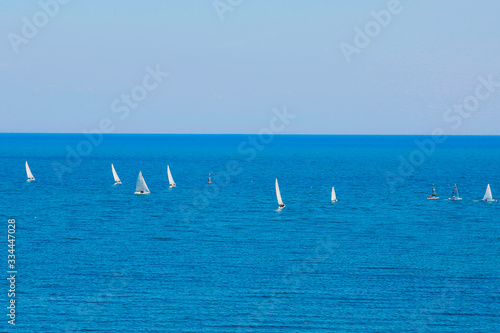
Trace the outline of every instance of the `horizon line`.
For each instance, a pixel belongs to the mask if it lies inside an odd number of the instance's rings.
[[[276,133],[272,135],[281,136],[433,136],[433,134],[376,134],[370,133],[356,134],[352,133],[348,134],[318,133],[287,133],[289,134],[282,133]],[[99,134],[106,135],[215,135],[261,135],[258,133],[101,133]],[[74,135],[97,134],[97,133],[68,132],[0,132],[0,135],[4,134],[8,134],[45,135]],[[500,134],[448,134],[444,136],[500,136]]]

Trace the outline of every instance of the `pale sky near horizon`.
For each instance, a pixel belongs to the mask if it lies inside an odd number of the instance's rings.
[[[274,109],[286,109],[295,116],[280,134],[430,134],[439,127],[447,134],[500,135],[500,33],[498,16],[500,5],[499,0],[469,1],[402,0],[368,1],[245,0],[141,1],[96,0],[86,1],[27,0],[2,2],[0,14],[0,132],[78,133],[98,128],[102,119],[110,119],[116,133],[256,133],[270,125]],[[371,35],[368,45],[355,44],[356,26]],[[149,76],[147,68],[170,73],[158,84]],[[122,95],[130,95],[133,90],[140,102],[130,108],[122,99]],[[358,49],[347,60],[340,46],[348,44]],[[388,11],[388,7],[393,10],[389,20],[381,14],[377,24],[372,12]],[[228,10],[221,14],[213,6],[217,2]],[[470,104],[460,110],[447,111],[465,102]],[[485,86],[479,77],[499,83]],[[144,81],[151,91],[143,89]],[[32,23],[37,31],[29,30]]]

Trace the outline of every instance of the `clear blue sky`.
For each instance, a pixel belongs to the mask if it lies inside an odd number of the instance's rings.
[[[374,19],[370,12],[386,9],[391,1],[281,0],[243,0],[220,18],[211,0],[173,1],[73,0],[61,7],[35,35],[19,45],[17,54],[11,44],[12,33],[22,37],[23,17],[32,23],[34,14],[43,23],[39,1],[2,1],[0,16],[0,132],[80,132],[97,128],[101,118],[111,118],[117,133],[255,133],[269,125],[274,107],[297,115],[282,133],[319,134],[429,134],[439,126],[449,134],[500,134],[500,87],[481,102],[476,111],[460,122],[444,122],[443,117],[447,110],[475,93],[479,75],[500,82],[500,2],[496,0],[468,1],[400,0],[399,13],[391,15],[391,22],[348,62],[340,48],[341,42],[354,45],[355,27],[361,28]],[[111,103],[142,83],[148,66],[170,73],[123,121],[112,111]],[[231,0],[219,0],[226,5]]]

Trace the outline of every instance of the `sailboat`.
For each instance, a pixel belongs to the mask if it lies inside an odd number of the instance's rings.
[[[493,199],[491,189],[489,184],[488,183],[487,188],[485,194],[482,200],[488,202],[497,202],[497,200]]]
[[[332,187],[331,196],[331,200],[332,202],[336,202],[338,201],[336,197],[336,193],[335,192],[334,187]]]
[[[135,194],[141,195],[150,194],[150,192],[144,179],[142,175],[142,171],[140,171],[136,184],[136,189],[134,193]]]
[[[432,186],[432,192],[431,196],[426,199],[439,199],[439,198],[436,193],[434,183]]]
[[[26,160],[25,167],[26,167],[27,179],[28,182],[34,181],[35,179],[30,169],[27,161]]]
[[[169,166],[167,165],[168,180],[170,185],[170,188],[176,187],[176,183],[175,183],[170,170]]]
[[[285,207],[285,205],[282,200],[279,188],[278,182],[277,178],[275,184],[276,190],[276,194],[279,206],[279,209],[281,209]]]
[[[122,184],[119,178],[113,165],[114,164],[111,164],[113,176],[114,177],[115,183],[114,185],[117,185]]]
[[[459,196],[459,192],[456,184],[455,183],[451,198],[447,199],[449,200],[458,201],[463,199]]]

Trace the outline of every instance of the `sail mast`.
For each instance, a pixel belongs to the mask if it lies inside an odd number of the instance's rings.
[[[121,184],[121,181],[119,177],[118,176],[113,164],[111,164],[113,176],[115,181],[115,185],[117,184]]]
[[[34,181],[35,179],[30,169],[27,161],[26,160],[25,167],[26,167],[27,179],[29,181]]]
[[[490,184],[488,184],[487,187],[485,194],[483,198],[484,201],[493,201],[492,193],[491,191]]]
[[[170,170],[169,165],[167,165],[167,170],[168,178],[170,186],[171,187],[176,187],[176,183],[175,183]]]
[[[136,189],[135,194],[149,194],[150,192],[142,175],[142,171],[140,171],[136,184]]]
[[[279,186],[278,184],[278,180],[276,178],[275,184],[277,200],[279,205],[282,206],[284,205],[281,197]]]

